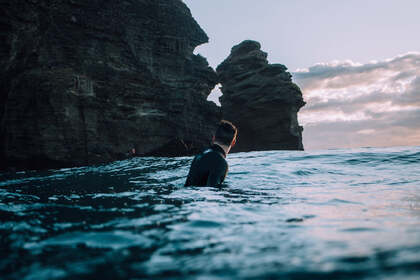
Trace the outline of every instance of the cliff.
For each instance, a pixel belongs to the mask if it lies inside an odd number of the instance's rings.
[[[263,52],[258,42],[247,40],[233,47],[228,58],[219,65],[216,70],[222,86],[221,90],[224,95],[220,98],[223,118],[231,121],[238,127],[239,133],[237,144],[231,152],[242,152],[264,150],[303,150],[302,137],[302,127],[298,125],[297,114],[299,110],[305,103],[302,98],[302,94],[298,86],[292,82],[290,74],[285,66],[280,64],[269,64],[267,60],[267,53]]]
[[[209,67],[205,58],[192,54],[195,47],[208,41],[208,37],[192,17],[186,5],[181,0],[136,0],[114,1],[92,0],[22,1],[6,0],[0,2],[0,157],[1,167],[41,168],[93,164],[124,158],[134,147],[136,155],[160,155],[171,156],[192,154],[207,146],[213,130],[220,118],[220,109],[206,98],[217,82],[217,74]]]

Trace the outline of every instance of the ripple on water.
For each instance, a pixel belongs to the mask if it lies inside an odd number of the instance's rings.
[[[40,242],[32,243],[26,243],[24,246],[25,249],[37,249],[41,247],[52,246],[70,246],[75,247],[80,246],[84,246],[92,248],[102,248],[119,249],[134,246],[144,248],[152,247],[153,241],[139,234],[134,234],[130,232],[122,231],[113,231],[111,232],[78,232],[66,233],[61,235],[46,239]]]

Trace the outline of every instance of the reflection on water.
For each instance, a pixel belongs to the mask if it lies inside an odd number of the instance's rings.
[[[419,279],[420,272],[420,146],[382,149],[371,148],[306,152],[271,151],[233,154],[228,156],[230,171],[225,185],[219,188],[182,187],[192,158],[138,158],[95,167],[71,168],[38,172],[34,171],[0,174],[0,279],[138,279],[142,278],[183,279],[257,278],[278,279]]]

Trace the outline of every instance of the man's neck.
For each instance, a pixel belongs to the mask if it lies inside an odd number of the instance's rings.
[[[228,146],[220,143],[216,141],[214,141],[213,144],[216,145],[220,146],[224,151],[226,155],[228,154],[231,148],[231,146]]]

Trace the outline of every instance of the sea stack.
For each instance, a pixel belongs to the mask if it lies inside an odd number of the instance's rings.
[[[165,0],[87,1],[83,0],[59,1],[26,1],[6,0],[1,2],[0,17],[0,162],[1,167],[36,168],[83,165],[100,163],[125,158],[129,155],[152,155],[175,156],[195,153],[208,145],[212,132],[220,119],[220,109],[213,103],[205,100],[218,81],[216,73],[208,64],[206,59],[193,53],[196,46],[208,42],[208,37],[192,17],[190,11],[181,0]]]
[[[303,150],[302,137],[302,127],[298,124],[297,114],[300,108],[305,105],[301,91],[297,85],[292,82],[292,77],[285,66],[280,64],[269,64],[267,60],[267,54],[261,50],[261,44],[255,41],[246,40],[232,48],[230,55],[216,68],[223,95],[220,99],[223,118],[232,122],[238,127],[239,133],[237,144],[231,152],[242,152],[268,150]]]

